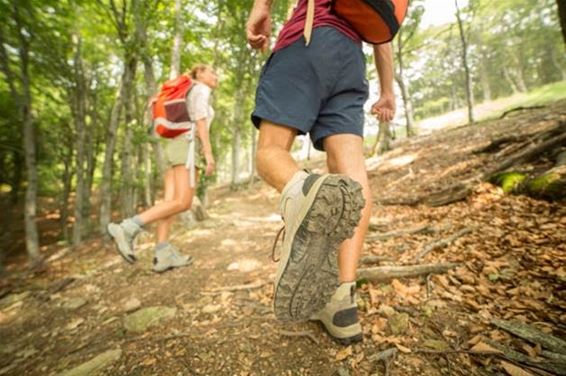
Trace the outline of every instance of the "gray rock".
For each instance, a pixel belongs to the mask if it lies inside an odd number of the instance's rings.
[[[136,298],[130,298],[130,299],[126,301],[123,308],[126,313],[130,313],[135,311],[139,309],[141,306],[141,302]]]
[[[176,308],[160,306],[150,307],[139,310],[125,317],[124,322],[124,326],[128,332],[143,332],[152,326],[158,325],[161,321],[173,318],[177,312]]]
[[[80,376],[95,375],[103,370],[116,361],[119,360],[122,354],[122,349],[116,349],[107,351],[84,363],[70,370],[64,372],[59,376]]]

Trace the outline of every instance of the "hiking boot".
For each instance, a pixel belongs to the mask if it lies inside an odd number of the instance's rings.
[[[179,249],[173,245],[169,244],[163,248],[155,250],[155,256],[153,260],[153,266],[152,271],[159,273],[164,272],[171,269],[185,266],[189,266],[193,262],[193,258],[190,256],[186,256],[181,254]]]
[[[361,217],[361,211],[365,202],[360,184],[345,176],[328,174],[324,175],[308,174],[303,172],[296,175],[283,192],[281,202],[282,215],[285,223],[285,235],[279,264],[275,280],[274,311],[277,318],[286,321],[301,321],[308,320],[312,314],[323,308],[334,292],[338,284],[337,250],[344,240],[351,237]]]
[[[134,263],[137,259],[134,253],[133,248],[134,248],[133,244],[135,237],[143,230],[132,219],[125,219],[120,224],[112,223],[108,224],[107,229],[117,246],[119,252],[127,262]]]
[[[359,322],[356,303],[355,282],[345,283],[340,285],[330,300],[323,309],[312,316],[311,320],[320,321],[323,326],[331,337],[336,341],[343,345],[349,345],[355,342],[362,341],[363,337],[361,326]]]

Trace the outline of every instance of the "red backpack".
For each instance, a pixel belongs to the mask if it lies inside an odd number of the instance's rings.
[[[181,75],[175,79],[167,81],[162,85],[160,92],[151,99],[150,103],[154,128],[157,134],[165,138],[173,138],[192,130],[193,123],[191,122],[187,108],[187,95],[193,86],[192,80],[187,75]]]
[[[333,0],[333,11],[340,17],[346,20],[360,36],[364,41],[373,44],[382,44],[391,41],[397,33],[406,15],[408,4],[408,0]],[[315,0],[307,0],[307,12],[305,28],[305,36],[308,45],[312,31],[314,16],[314,10]]]

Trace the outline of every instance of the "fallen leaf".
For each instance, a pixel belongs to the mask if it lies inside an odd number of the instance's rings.
[[[400,351],[404,353],[410,353],[412,352],[411,349],[397,343],[395,343],[395,345],[399,350]]]
[[[533,374],[519,367],[507,362],[503,361],[501,363],[502,366],[505,370],[510,376],[534,376]]]
[[[475,352],[482,353],[486,353],[501,354],[502,352],[498,350],[483,342],[478,343],[472,347],[470,351]]]
[[[336,360],[339,361],[341,361],[347,358],[353,354],[352,346],[348,346],[348,347],[337,352],[336,356]]]

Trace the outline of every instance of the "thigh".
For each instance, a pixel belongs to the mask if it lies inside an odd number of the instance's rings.
[[[297,134],[297,130],[289,127],[273,123],[262,119],[259,131],[258,149],[271,146],[278,146],[289,151]]]
[[[164,175],[164,201],[171,201],[174,199],[175,189],[175,174],[174,169],[175,168],[171,167],[166,170],[166,171]]]
[[[184,203],[190,202],[192,199],[194,188],[190,188],[190,181],[189,170],[183,165],[179,165],[174,167],[173,166],[174,176],[174,200],[183,202]]]

